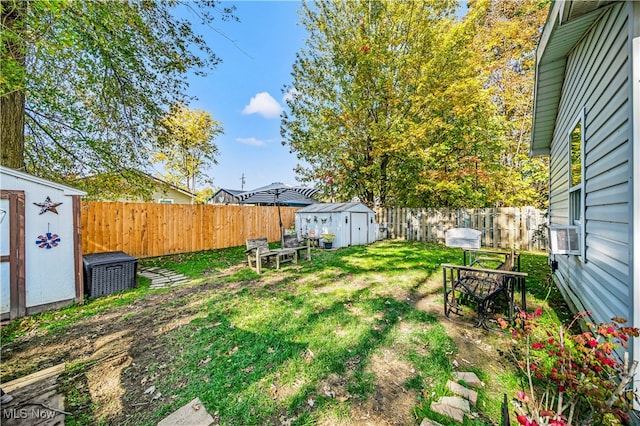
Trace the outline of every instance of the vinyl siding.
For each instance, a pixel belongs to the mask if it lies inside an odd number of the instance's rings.
[[[550,154],[550,225],[568,225],[568,135],[584,107],[584,175],[586,252],[584,260],[577,256],[556,256],[560,267],[555,279],[562,291],[576,308],[590,311],[596,321],[608,321],[612,316],[633,317],[630,243],[631,157],[629,118],[630,114],[628,7],[624,4],[616,4],[606,10],[568,56],[562,94]]]

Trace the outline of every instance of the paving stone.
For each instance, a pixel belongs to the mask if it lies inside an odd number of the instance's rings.
[[[477,402],[478,394],[475,390],[469,389],[457,383],[450,380],[447,383],[447,387],[454,393],[468,400],[471,404],[475,406]]]
[[[184,284],[191,282],[190,278],[178,273],[157,267],[150,268],[141,268],[137,273],[147,278],[151,281],[150,288],[162,288],[171,287]]]
[[[443,426],[442,424],[432,420],[426,418],[421,421],[420,426]]]
[[[461,410],[466,413],[470,413],[470,408],[469,401],[463,398],[456,396],[445,396],[440,398],[439,402]]]
[[[469,401],[460,397],[443,397],[436,402],[432,402],[431,407],[430,405],[431,410],[437,413],[448,417],[460,423],[463,423],[465,414],[470,413]]]
[[[213,417],[207,412],[204,406],[198,398],[196,398],[177,410],[158,423],[158,426],[210,426],[214,421]]]
[[[476,388],[482,386],[483,384],[474,372],[454,372],[453,374],[455,381],[462,381],[468,385]]]

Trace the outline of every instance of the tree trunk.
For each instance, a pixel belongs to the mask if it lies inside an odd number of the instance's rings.
[[[24,169],[25,165],[24,158],[24,123],[25,101],[24,86],[25,52],[24,45],[21,38],[5,37],[3,41],[5,49],[2,60],[3,63],[12,63],[19,68],[18,75],[6,76],[9,81],[2,89],[0,100],[0,165],[16,169]],[[22,34],[24,27],[23,18],[27,2],[20,0],[2,0],[1,11],[2,33]]]

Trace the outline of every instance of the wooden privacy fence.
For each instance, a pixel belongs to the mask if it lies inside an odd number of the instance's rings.
[[[246,245],[246,239],[266,236],[272,242],[279,241],[280,236],[277,207],[230,205],[200,205],[110,202],[83,202],[81,212],[83,254],[112,251],[122,251],[134,257],[149,257]],[[544,212],[531,207],[471,209],[410,209],[394,208],[376,209],[377,223],[387,223],[387,237],[394,239],[444,243],[446,230],[456,227],[467,227],[482,231],[482,245],[486,247],[533,250],[546,248],[546,239],[536,238],[536,233],[546,236]],[[280,207],[284,229],[290,227],[294,222],[296,207]]]
[[[134,257],[148,257],[238,246],[245,245],[246,239],[251,238],[266,237],[271,241],[280,241],[280,234],[277,207],[267,207],[232,205],[200,205],[110,202],[83,202],[81,212],[82,236],[82,248],[84,254],[112,251],[122,251]],[[284,229],[294,224],[294,214],[297,208],[280,207]]]
[[[545,212],[532,207],[512,207],[468,209],[421,208],[415,209],[391,207],[383,209],[376,209],[376,219],[378,223],[386,223],[389,238],[419,241],[445,243],[445,232],[451,228],[472,228],[482,232],[481,245],[485,247],[502,248],[513,248],[521,250],[542,250],[546,248],[546,221]]]

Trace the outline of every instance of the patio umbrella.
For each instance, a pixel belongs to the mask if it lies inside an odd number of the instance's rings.
[[[309,197],[320,191],[315,188],[297,187],[277,182],[269,185],[239,194],[238,199],[241,204],[273,204],[277,206],[278,210],[279,226],[280,230],[281,244],[283,237],[283,227],[280,209],[280,204],[289,205],[301,204],[306,205],[316,202]]]

